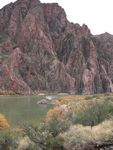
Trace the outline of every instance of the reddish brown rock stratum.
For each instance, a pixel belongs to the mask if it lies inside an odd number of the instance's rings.
[[[81,26],[78,24],[71,23],[67,20],[66,15],[63,9],[56,3],[48,4],[44,4],[37,0],[18,0],[17,2],[11,3],[0,10],[0,89],[5,90],[10,90],[16,93],[23,94],[29,94],[33,91],[37,91],[66,92],[78,94],[89,94],[105,92],[113,92],[113,36],[107,33],[101,35],[95,36],[90,33],[90,31],[86,25]]]

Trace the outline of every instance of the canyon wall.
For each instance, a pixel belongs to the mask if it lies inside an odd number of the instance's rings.
[[[14,3],[11,3],[4,7],[0,11],[0,90],[10,90],[16,93],[21,94],[29,94],[33,91],[63,92],[67,92],[73,94],[90,94],[108,92],[113,92],[113,35],[106,33],[99,35],[92,35],[89,28],[85,24],[81,26],[78,24],[70,23],[67,19],[64,9],[60,7],[57,3],[48,4],[42,3],[38,0],[19,0]]]

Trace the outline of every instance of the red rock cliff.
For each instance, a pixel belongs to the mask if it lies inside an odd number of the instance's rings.
[[[113,40],[113,36],[107,33],[97,36],[93,36],[90,31],[86,25],[81,26],[78,24],[71,23],[67,20],[66,15],[64,9],[60,7],[57,3],[47,4],[43,4],[38,0],[18,0],[17,2],[11,3],[0,10],[0,89],[12,90],[16,93],[25,94],[30,94],[31,91],[40,90],[63,92],[68,92],[78,94],[90,94],[104,92],[113,92]]]

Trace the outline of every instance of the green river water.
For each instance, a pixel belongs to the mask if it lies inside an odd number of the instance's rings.
[[[44,118],[47,112],[52,106],[51,104],[45,105],[41,105],[37,104],[37,101],[41,100],[44,96],[13,96],[0,96],[0,113],[2,113],[6,118],[8,122],[11,126],[15,126],[22,125],[24,123],[37,123],[41,122]]]

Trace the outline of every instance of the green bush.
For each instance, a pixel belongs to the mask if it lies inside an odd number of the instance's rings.
[[[92,126],[96,125],[100,123],[106,119],[110,118],[113,114],[113,105],[111,101],[105,101],[101,102],[98,102],[96,103],[91,107],[82,112],[79,112],[73,115],[73,123],[75,124],[79,124]]]
[[[58,134],[65,131],[69,128],[70,124],[70,121],[69,123],[68,119],[63,120],[62,118],[62,120],[55,117],[53,117],[47,124],[48,131],[52,134],[53,137],[57,137],[55,136],[60,135]]]
[[[63,142],[64,142],[63,138],[60,137],[59,134],[65,131],[69,128],[70,124],[66,121],[68,120],[63,121],[65,120],[59,120],[56,118],[54,118],[49,121],[50,122],[45,122],[45,123],[38,125],[40,126],[28,125],[24,126],[24,130],[26,134],[32,142],[33,144],[30,146],[34,148],[34,149],[43,150],[47,150],[52,149],[50,150],[54,149],[55,150],[57,147],[57,150],[63,149]]]
[[[32,148],[42,150],[47,150],[47,149],[49,146],[50,140],[52,136],[51,135],[47,129],[46,131],[46,127],[45,124],[41,124],[40,126],[29,125],[25,125],[24,128],[24,130],[26,134],[33,143],[31,145]]]
[[[85,100],[91,100],[92,98],[92,96],[87,96],[86,95]]]
[[[13,150],[14,148],[14,143],[13,139],[9,130],[0,130],[0,150]]]
[[[56,137],[52,139],[51,139],[50,143],[51,147],[51,149],[56,150],[54,149],[59,150],[63,150],[64,148],[63,144],[64,146],[64,141],[65,141],[63,137],[59,136]]]

